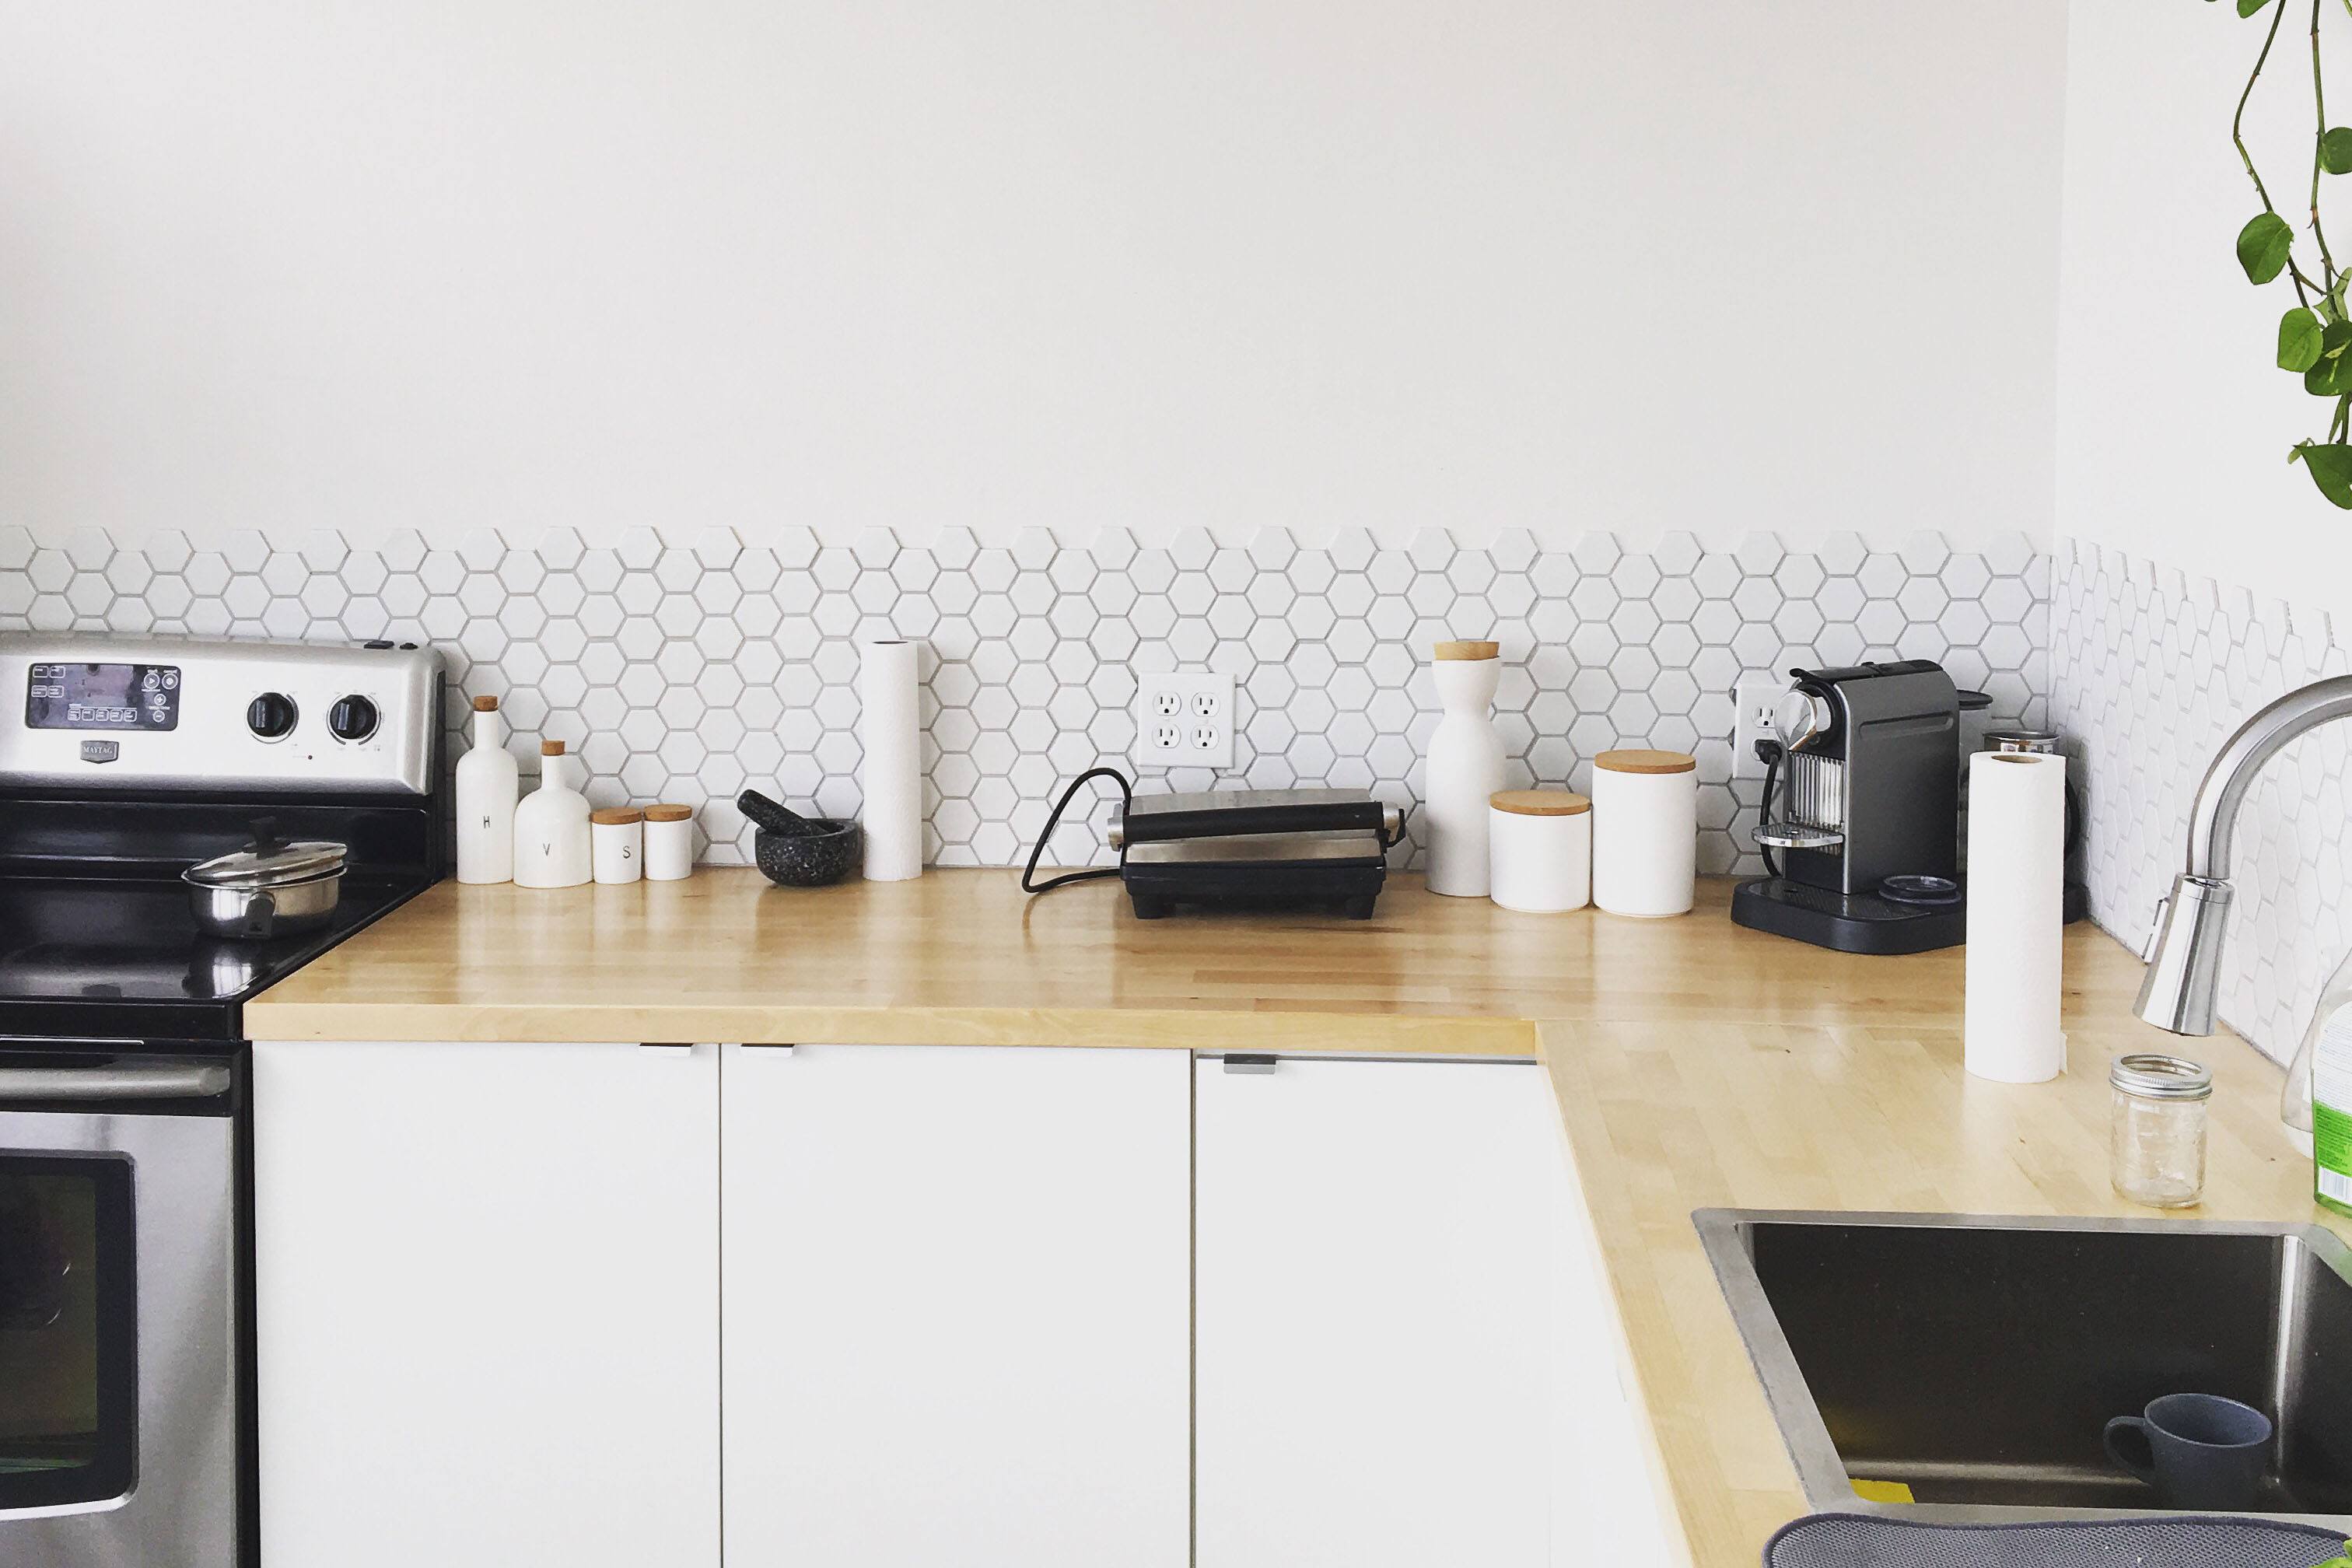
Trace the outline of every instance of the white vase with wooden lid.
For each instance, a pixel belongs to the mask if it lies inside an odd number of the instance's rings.
[[[1595,759],[1591,791],[1593,816],[1592,901],[1605,911],[1623,915],[1660,917],[1685,914],[1694,906],[1697,785],[1695,757],[1684,752],[1644,749],[1603,752]]]
[[[561,740],[541,742],[541,784],[516,809],[514,833],[514,880],[518,885],[537,888],[565,888],[588,883],[593,874],[590,804],[572,780],[572,766]]]
[[[1486,897],[1489,891],[1489,802],[1504,784],[1505,753],[1490,713],[1500,674],[1499,644],[1485,640],[1450,640],[1435,645],[1433,672],[1444,714],[1429,742],[1423,784],[1427,886],[1432,892],[1461,897]]]
[[[466,883],[504,883],[513,879],[513,834],[520,795],[518,762],[506,748],[507,730],[497,696],[484,695],[472,699],[471,746],[454,770],[457,879]]]

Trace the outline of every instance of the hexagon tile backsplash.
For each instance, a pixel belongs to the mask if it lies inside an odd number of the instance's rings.
[[[2061,541],[2054,554],[2051,656],[2053,722],[2066,737],[2086,795],[2085,868],[2095,920],[2137,952],[2185,855],[2188,816],[2204,770],[2229,733],[2265,702],[2305,682],[2352,670],[2352,660],[2326,613],[2247,593],[2080,541]],[[2347,780],[2352,776],[2352,726],[2335,723],[2295,742],[2263,770],[2241,810],[2221,1002],[2223,1019],[2274,1058],[2291,1058],[2324,984],[2352,942],[2352,833],[2347,830]]]
[[[1505,648],[1498,717],[1516,783],[1585,783],[1591,756],[1615,744],[1654,744],[1695,752],[1701,763],[1702,869],[1748,866],[1757,785],[1731,780],[1732,685],[1742,670],[1929,656],[1995,695],[1994,721],[2038,722],[2044,709],[2048,562],[2019,533],[1965,552],[1927,533],[1887,550],[1843,532],[1803,552],[1760,533],[1723,552],[1680,532],[1634,553],[1603,532],[1553,549],[1517,528],[1472,547],[1433,528],[1396,547],[1353,530],[1311,548],[1277,528],[1234,546],[1197,527],[1149,546],[1118,527],[1066,546],[1038,527],[997,548],[953,527],[918,545],[877,528],[835,542],[793,527],[753,547],[725,528],[671,535],[637,528],[608,548],[560,526],[534,538],[480,531],[443,549],[407,531],[372,544],[327,531],[280,542],[245,531],[205,551],[168,531],[133,547],[90,528],[51,542],[0,527],[0,626],[326,640],[388,637],[440,646],[464,694],[499,694],[526,757],[542,736],[574,742],[597,802],[698,801],[709,861],[748,861],[751,833],[730,803],[747,783],[830,816],[857,811],[857,644],[877,635],[923,638],[930,858],[939,864],[1020,864],[1065,780],[1100,760],[1127,763],[1135,672],[1203,667],[1234,675],[1238,698],[1235,784],[1353,785],[1410,804],[1437,708],[1421,665],[1443,637],[1493,636]],[[1049,858],[1066,864],[1105,859],[1105,802],[1064,826]],[[1208,788],[1208,773],[1178,770],[1170,787]]]

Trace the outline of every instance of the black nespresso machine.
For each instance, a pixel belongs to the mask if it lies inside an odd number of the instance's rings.
[[[1984,693],[1958,691],[1943,668],[1931,660],[1906,660],[1822,670],[1794,669],[1775,716],[1776,742],[1767,744],[1767,785],[1756,840],[1771,875],[1740,883],[1731,902],[1734,923],[1843,952],[1881,954],[1917,952],[1959,944],[1966,939],[1965,885],[1958,866],[1962,749],[1960,713],[1990,704]],[[2078,918],[2081,889],[2068,887],[2067,919]]]

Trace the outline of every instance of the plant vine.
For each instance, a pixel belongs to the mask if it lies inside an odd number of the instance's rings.
[[[2249,103],[2276,46],[2291,0],[2234,0],[2242,19],[2271,12],[2264,37],[2231,119],[2231,140],[2263,210],[2242,227],[2236,243],[2237,258],[2250,281],[2259,287],[2286,276],[2298,300],[2279,321],[2275,357],[2279,368],[2301,375],[2307,393],[2334,402],[2324,439],[2296,443],[2288,460],[2302,463],[2323,495],[2340,509],[2352,510],[2352,315],[2346,305],[2352,272],[2336,268],[2321,217],[2320,198],[2324,177],[2352,173],[2352,128],[2328,125],[2321,48],[2321,23],[2328,0],[2312,0],[2309,36],[2315,126],[2308,198],[2309,237],[2318,257],[2315,276],[2296,255],[2297,231],[2278,210],[2244,136],[2244,119]],[[2352,0],[2339,1],[2352,16]]]

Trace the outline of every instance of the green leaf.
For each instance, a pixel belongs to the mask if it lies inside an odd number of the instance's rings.
[[[2236,255],[2250,281],[2259,286],[2277,278],[2285,268],[2294,234],[2285,220],[2274,213],[2263,213],[2245,226],[2236,242]]]
[[[2328,322],[2323,330],[2321,353],[2305,373],[2305,391],[2316,396],[2340,396],[2352,392],[2352,321],[2337,321]]]
[[[2341,509],[2352,510],[2352,446],[2305,442],[2296,446],[2289,462],[2303,461],[2321,492],[2330,502]]]
[[[2323,169],[2329,174],[2342,174],[2352,171],[2352,127],[2339,127],[2327,130],[2321,139],[2319,148],[2319,161]]]
[[[2319,362],[2324,345],[2324,331],[2316,315],[2309,309],[2298,307],[2286,312],[2280,322],[2277,344],[2277,363],[2281,369],[2296,373],[2308,372]]]
[[[2237,6],[2238,14],[2242,18],[2252,16],[2267,5],[2270,0],[2238,0]]]

